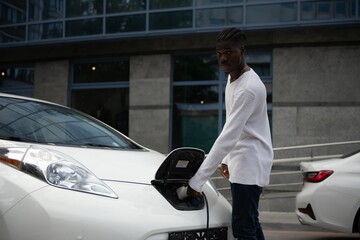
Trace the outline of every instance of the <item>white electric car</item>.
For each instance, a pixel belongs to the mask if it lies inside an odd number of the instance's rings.
[[[360,232],[360,152],[357,153],[342,157],[344,158],[312,162],[305,162],[301,163],[301,167],[304,177],[304,185],[302,191],[296,196],[296,213],[301,223],[324,228],[332,230],[350,233]]]
[[[182,148],[174,150],[166,156],[141,146],[115,130],[92,117],[67,107],[35,99],[5,94],[0,94],[0,240],[62,240],[66,239],[89,240],[104,239],[108,240],[131,239],[137,240],[220,239],[233,239],[231,227],[231,207],[227,200],[218,193],[210,181],[205,185],[203,198],[179,200],[176,190],[187,183],[188,179],[194,174],[204,158],[204,151],[193,148]]]

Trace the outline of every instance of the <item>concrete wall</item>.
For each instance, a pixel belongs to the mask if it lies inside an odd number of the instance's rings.
[[[69,72],[69,61],[65,60],[57,61],[39,62],[35,64],[34,89],[34,96],[37,98],[54,102],[65,105],[67,105],[68,92]]]
[[[134,56],[130,58],[130,79],[129,122],[129,137],[149,148],[165,153],[169,153],[170,103],[170,93],[171,55],[144,55],[142,56]]]
[[[360,135],[360,96],[359,92],[360,86],[360,47],[356,45],[348,46],[329,46],[277,48],[273,50],[273,135],[275,147],[280,147],[289,145],[323,143],[339,141],[358,140]]]

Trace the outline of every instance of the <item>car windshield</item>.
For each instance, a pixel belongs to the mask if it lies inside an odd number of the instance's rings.
[[[52,144],[89,147],[101,147],[127,149],[141,149],[141,147],[111,128],[89,116],[72,109],[55,105],[35,101],[6,97],[0,97],[0,138],[8,140],[48,144]]]

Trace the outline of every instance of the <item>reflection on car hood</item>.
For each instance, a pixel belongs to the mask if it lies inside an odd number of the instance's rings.
[[[37,145],[48,149],[64,153],[80,163],[87,168],[99,178],[103,180],[122,181],[146,184],[151,184],[151,181],[154,180],[156,172],[164,160],[166,155],[150,150],[119,150],[87,148],[65,147],[61,146]],[[14,144],[14,142],[4,141],[0,141],[0,146],[15,147],[28,147],[31,145],[22,143],[20,144]]]
[[[64,152],[86,167],[98,177],[103,180],[121,181],[150,184],[162,162],[164,161],[165,157],[164,155],[154,151],[149,151],[133,150],[134,151],[123,150],[92,149],[66,148]],[[55,150],[61,151],[60,147]]]
[[[301,170],[305,172],[308,171],[330,170],[338,169],[344,164],[347,159],[343,159],[339,158],[337,159],[323,160],[311,162],[302,162],[300,166]]]

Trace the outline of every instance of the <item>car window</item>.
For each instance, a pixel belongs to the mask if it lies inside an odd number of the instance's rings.
[[[75,110],[64,107],[28,100],[4,97],[0,97],[0,138],[19,141],[64,145],[98,147],[105,147],[127,149],[140,149],[141,147],[111,128],[108,127],[94,118]]]

